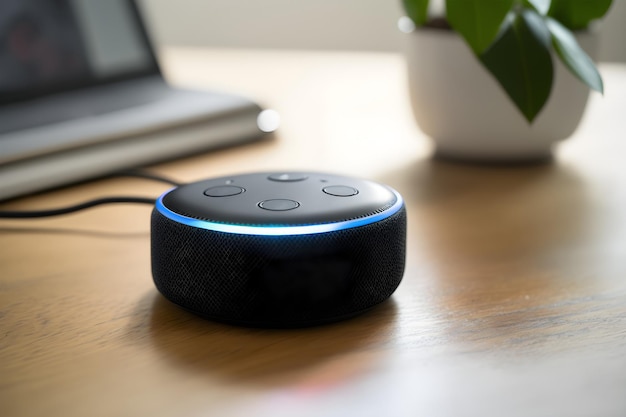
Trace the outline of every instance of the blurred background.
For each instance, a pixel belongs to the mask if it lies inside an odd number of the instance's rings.
[[[401,35],[395,26],[402,13],[400,0],[317,0],[308,2],[287,0],[176,0],[142,0],[141,4],[150,25],[152,35],[158,45],[258,48],[387,51],[398,51],[402,46]],[[599,61],[626,62],[626,0],[614,0],[612,9],[600,27],[602,36]]]

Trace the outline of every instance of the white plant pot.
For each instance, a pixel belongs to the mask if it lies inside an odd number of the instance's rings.
[[[415,118],[422,131],[434,140],[436,155],[457,159],[492,161],[525,160],[545,159],[551,156],[556,143],[572,135],[579,123],[589,95],[589,89],[569,72],[554,55],[553,60],[555,70],[552,91],[547,103],[533,123],[529,124],[492,75],[483,67],[464,42],[454,31],[443,29],[420,28],[406,35],[406,53],[411,102]],[[577,35],[578,41],[591,57],[595,58],[597,47],[597,32],[584,32]]]

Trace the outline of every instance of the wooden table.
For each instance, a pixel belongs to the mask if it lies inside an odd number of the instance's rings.
[[[605,65],[606,97],[594,95],[579,131],[559,148],[555,163],[531,166],[476,166],[431,161],[429,143],[414,125],[408,104],[402,57],[391,54],[329,53],[177,49],[163,51],[166,73],[179,85],[240,91],[281,112],[283,126],[273,139],[243,147],[223,150],[153,167],[153,171],[185,181],[250,170],[316,169],[372,178],[392,185],[404,195],[409,213],[408,256],[405,278],[391,300],[363,316],[342,323],[299,330],[271,330],[238,328],[206,321],[174,307],[157,293],[151,281],[149,262],[149,208],[144,206],[106,206],[59,218],[0,222],[0,416],[107,416],[526,416],[626,416],[626,165],[626,67]],[[169,187],[137,179],[120,178],[97,181],[2,204],[3,209],[32,209],[60,206],[107,194],[157,195]]]

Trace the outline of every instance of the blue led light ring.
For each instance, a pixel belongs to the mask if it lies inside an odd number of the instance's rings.
[[[313,234],[332,232],[363,226],[380,221],[393,215],[399,211],[403,205],[403,200],[400,194],[394,190],[390,188],[396,198],[395,203],[390,207],[382,212],[361,218],[344,221],[330,223],[310,225],[280,225],[282,226],[268,225],[256,226],[218,223],[205,220],[201,220],[181,215],[174,212],[167,208],[163,203],[163,199],[169,192],[164,193],[156,202],[155,207],[159,212],[173,221],[193,227],[220,232],[247,235],[286,236]]]

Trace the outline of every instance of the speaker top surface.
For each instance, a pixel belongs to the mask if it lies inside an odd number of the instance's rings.
[[[395,214],[403,205],[402,199],[396,191],[384,185],[365,180],[331,174],[308,172],[270,172],[238,175],[209,179],[184,185],[171,190],[159,198],[156,207],[158,211],[173,220],[196,227],[225,232],[253,234],[292,234],[325,232],[359,226],[381,220]]]

